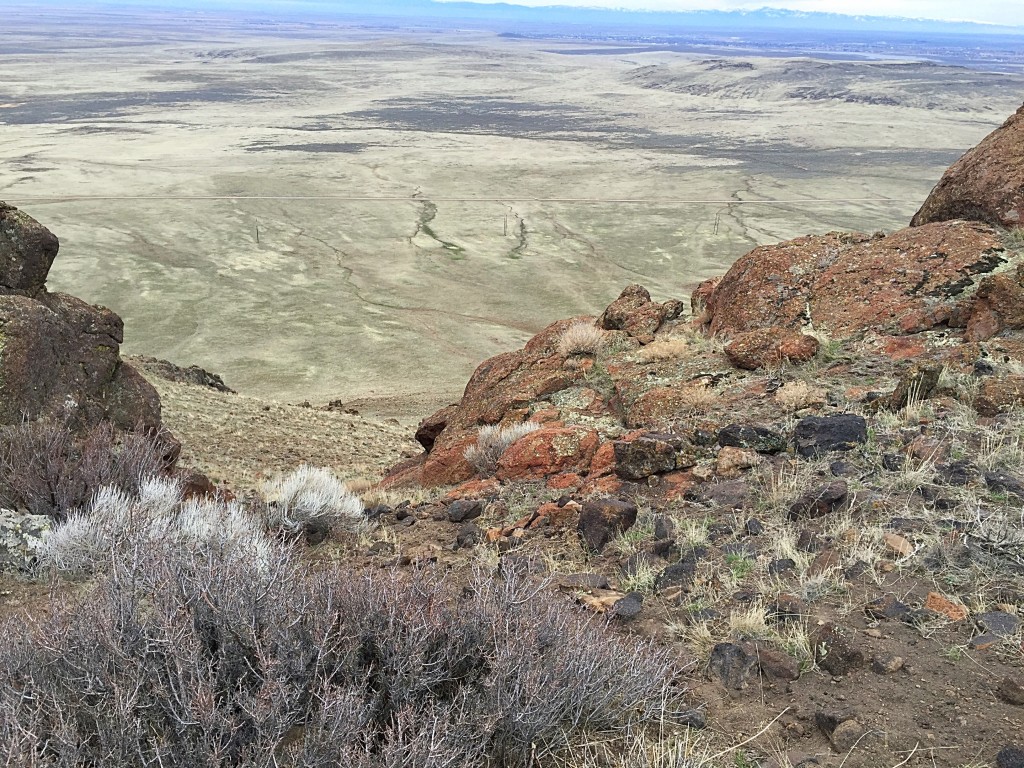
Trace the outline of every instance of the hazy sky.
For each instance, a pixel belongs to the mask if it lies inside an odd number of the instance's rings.
[[[751,10],[768,6],[797,10],[827,12],[858,15],[900,16],[914,18],[979,21],[1013,26],[1024,25],[1024,0],[897,0],[505,0],[520,5],[561,5],[609,7],[651,10],[692,10],[707,9],[730,10]]]

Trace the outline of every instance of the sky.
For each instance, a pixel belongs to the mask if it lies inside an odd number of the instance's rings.
[[[973,21],[1013,26],[1024,25],[1024,0],[885,0],[501,0],[515,4],[532,6],[553,5],[623,8],[642,10],[676,11],[697,10],[753,10],[768,6],[793,10],[859,15],[894,16],[954,21]]]

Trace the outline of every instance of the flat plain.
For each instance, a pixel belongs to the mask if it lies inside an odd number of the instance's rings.
[[[629,283],[642,282],[657,299],[684,298],[699,281],[719,273],[754,245],[830,230],[891,230],[905,225],[947,165],[1019,107],[1024,77],[929,62],[828,60],[622,49],[593,42],[517,39],[482,31],[387,28],[372,24],[254,22],[223,17],[91,15],[72,18],[17,8],[7,14],[0,55],[0,196],[49,226],[63,243],[49,285],[115,309],[126,321],[125,351],[208,367],[245,394],[293,402],[340,400],[369,412],[410,421],[455,398],[479,361],[517,346],[553,319],[599,311]]]

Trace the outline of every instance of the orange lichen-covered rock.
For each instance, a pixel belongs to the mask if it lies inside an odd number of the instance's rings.
[[[589,467],[599,442],[596,430],[577,427],[561,427],[557,428],[542,428],[521,438],[510,446],[499,459],[496,477],[501,480],[540,478],[569,471],[586,471]]]
[[[1024,226],[1024,105],[1013,116],[963,156],[946,171],[911,222],[911,226],[919,226],[934,222],[956,219],[970,219],[1011,228]]]
[[[776,245],[760,246],[739,259],[706,298],[705,328],[709,333],[729,335],[774,326],[797,330],[810,324],[841,338],[869,330],[896,335],[918,332],[948,321],[956,305],[980,277],[1004,263],[1006,256],[999,234],[988,225],[954,220],[901,230],[886,237],[834,232],[826,235],[803,237]]]

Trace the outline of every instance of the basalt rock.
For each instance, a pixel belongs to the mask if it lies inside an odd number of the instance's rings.
[[[1024,226],[1024,105],[1014,115],[951,166],[944,174],[911,222],[911,226],[917,227],[935,222],[957,219],[969,219],[1010,228]]]
[[[58,248],[57,239],[37,222],[18,210],[0,202],[0,425],[15,425],[25,420],[50,419],[83,430],[107,420],[123,431],[141,428],[154,431],[160,428],[160,401],[155,389],[119,356],[123,330],[122,320],[112,311],[61,293],[47,293],[44,282]]]
[[[772,327],[797,331],[812,326],[838,337],[854,336],[867,331],[900,335],[928,330],[965,314],[962,303],[985,275],[1003,265],[1009,257],[1003,247],[1002,238],[991,226],[976,222],[952,221],[901,230],[885,237],[833,232],[822,236],[806,236],[783,243],[758,247],[739,259],[722,279],[711,287],[697,290],[705,304],[702,320],[708,333],[729,336]]]

